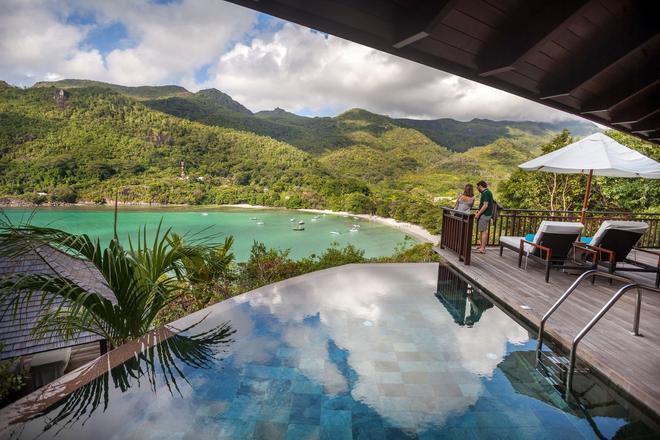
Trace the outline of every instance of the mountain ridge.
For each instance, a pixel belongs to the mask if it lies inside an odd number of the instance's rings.
[[[372,125],[369,129],[375,129],[374,124],[391,125],[414,129],[421,132],[438,144],[459,152],[475,147],[489,144],[500,138],[519,138],[528,136],[546,139],[550,135],[558,133],[564,128],[568,128],[575,136],[584,136],[600,130],[594,123],[568,119],[563,121],[553,122],[494,120],[475,118],[466,122],[448,118],[427,119],[395,118],[359,108],[351,108],[333,117],[309,117],[296,114],[278,107],[272,110],[253,112],[227,94],[217,89],[206,89],[193,93],[180,86],[122,86],[90,80],[58,80],[60,81],[36,83],[33,87],[59,87],[63,89],[95,86],[107,88],[143,101],[150,108],[179,117],[213,125],[249,131],[283,141],[314,154],[320,154],[354,144],[350,132],[356,129],[355,121],[366,122]]]

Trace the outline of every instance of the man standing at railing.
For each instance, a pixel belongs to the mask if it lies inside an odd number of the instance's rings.
[[[488,188],[488,184],[482,180],[477,183],[477,188],[480,193],[480,201],[479,208],[475,215],[480,236],[480,245],[477,251],[479,253],[485,253],[486,245],[488,241],[488,236],[489,224],[493,214],[494,199],[492,193]]]

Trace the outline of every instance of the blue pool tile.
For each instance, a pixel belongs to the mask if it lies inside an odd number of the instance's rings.
[[[360,418],[356,419],[354,414],[352,426],[352,437],[356,440],[382,440],[385,436],[385,430],[381,422],[380,418],[376,417]]]
[[[290,422],[302,424],[311,424],[318,425],[320,421],[322,396],[318,395],[302,394],[294,394],[293,396],[290,417]]]
[[[352,440],[352,417],[350,411],[342,410],[328,410],[324,409],[321,414],[320,431],[321,439],[336,440]]]
[[[322,407],[323,411],[330,410],[336,410],[351,411],[355,408],[357,404],[350,395],[345,394],[343,395],[335,396],[325,399],[322,403]]]
[[[298,424],[289,424],[286,437],[286,440],[316,440],[320,439],[320,429],[318,425]]]
[[[418,440],[436,440],[440,439],[445,440],[478,440],[477,431],[471,428],[450,428],[445,427],[441,428],[433,428],[422,431],[418,433]]]
[[[261,421],[256,423],[256,426],[254,432],[254,438],[258,440],[284,440],[287,436],[288,424],[284,423],[280,423],[266,422]]]
[[[220,440],[248,439],[253,438],[256,426],[256,421],[248,421],[232,419],[221,419],[219,424],[214,427],[218,430],[216,438]]]
[[[352,422],[351,420],[352,418],[350,411],[342,410],[329,410],[323,409],[321,415],[321,426],[333,426],[337,427],[346,426],[350,426]]]
[[[413,430],[404,428],[386,427],[384,430],[386,440],[415,440],[418,438],[417,433]]]
[[[317,383],[308,380],[302,379],[304,380],[296,380],[292,381],[292,385],[291,392],[298,394],[323,394],[323,386]]]
[[[258,420],[267,422],[282,423],[286,424],[289,422],[291,410],[290,405],[278,406],[264,405],[261,410],[257,417]]]

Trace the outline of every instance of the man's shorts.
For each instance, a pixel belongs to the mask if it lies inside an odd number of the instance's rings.
[[[489,216],[481,215],[478,220],[478,231],[481,232],[488,230],[489,223],[491,219],[491,216]]]

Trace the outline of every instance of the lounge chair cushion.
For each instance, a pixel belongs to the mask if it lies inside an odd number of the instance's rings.
[[[576,235],[580,234],[584,227],[581,223],[577,222],[544,221],[542,221],[535,235],[533,243],[539,243],[541,237],[544,233],[561,234],[567,234]]]
[[[606,234],[608,230],[620,230],[643,234],[648,230],[649,226],[646,222],[632,221],[606,220],[601,225],[596,233],[593,237],[590,244],[594,246],[599,246],[599,245]]]
[[[583,225],[578,222],[543,221],[542,221],[536,233],[530,241],[529,237],[533,234],[528,234],[524,237],[504,236],[500,236],[500,241],[507,245],[515,248],[519,248],[521,238],[534,243],[539,243],[544,233],[559,234],[564,234],[579,235],[583,228]],[[524,251],[530,253],[534,251],[534,247],[530,245],[525,245]]]
[[[518,249],[520,245],[520,240],[525,239],[526,239],[526,237],[514,236],[500,236],[500,242],[512,248],[517,249]],[[533,251],[533,247],[527,244],[525,246],[525,252],[529,252]]]

